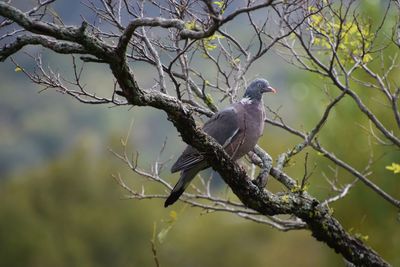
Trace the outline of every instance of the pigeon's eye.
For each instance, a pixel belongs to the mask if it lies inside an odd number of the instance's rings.
[[[258,88],[262,88],[262,84],[260,83],[258,83]]]

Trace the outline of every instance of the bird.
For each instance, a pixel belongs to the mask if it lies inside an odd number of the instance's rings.
[[[214,114],[204,125],[202,130],[216,140],[224,149],[227,154],[235,161],[241,158],[253,149],[257,143],[263,132],[265,115],[263,102],[262,98],[263,94],[269,92],[276,93],[276,89],[270,86],[269,82],[265,79],[258,78],[252,81],[246,89],[243,98],[239,101]],[[166,208],[176,202],[196,175],[202,170],[210,167],[203,155],[189,144],[171,168],[171,173],[182,172],[179,179],[164,204]]]

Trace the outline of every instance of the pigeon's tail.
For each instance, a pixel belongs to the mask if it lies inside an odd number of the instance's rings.
[[[190,169],[182,171],[181,176],[177,183],[174,187],[169,196],[166,200],[164,204],[164,207],[169,207],[167,206],[171,205],[176,202],[183,193],[187,187],[199,171],[195,168]]]

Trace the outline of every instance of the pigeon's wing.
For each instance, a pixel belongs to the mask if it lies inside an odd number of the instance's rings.
[[[173,165],[171,168],[171,173],[177,172],[182,170],[189,169],[194,166],[200,162],[204,159],[202,155],[194,148],[188,145],[181,155]]]
[[[237,111],[233,105],[217,113],[208,121],[204,124],[203,129],[206,133],[213,137],[216,141],[224,147],[226,147],[239,132],[238,117]],[[188,145],[187,147],[171,168],[172,173],[193,167],[195,165],[204,160],[204,157],[194,148]]]
[[[216,141],[224,147],[229,143],[239,130],[238,119],[238,115],[237,110],[235,106],[231,106],[223,110],[216,114],[208,121],[204,124],[203,129],[206,133],[213,137]]]

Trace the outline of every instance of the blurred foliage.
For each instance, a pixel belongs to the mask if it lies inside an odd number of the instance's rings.
[[[293,255],[297,255],[304,266],[321,265],[329,266],[333,252],[312,239],[306,231],[289,234],[279,233],[267,227],[238,219],[231,215],[217,214],[200,215],[197,209],[181,209],[182,205],[176,205],[179,215],[173,210],[163,209],[161,200],[145,201],[121,200],[124,193],[112,179],[110,174],[125,169],[118,164],[114,163],[107,156],[99,157],[83,148],[79,148],[65,157],[50,164],[3,181],[0,186],[0,266],[154,266],[150,244],[153,222],[157,222],[160,226],[157,243],[158,255],[162,266],[242,266],[246,264],[253,266],[270,262],[270,266],[284,266],[291,262],[283,256],[289,252]],[[318,252],[316,257],[303,257],[301,253],[305,253],[308,249]],[[129,180],[140,180],[142,184],[144,179],[125,173]],[[299,241],[304,242],[301,249],[296,248]],[[152,185],[145,184],[151,191]]]
[[[374,35],[371,32],[371,25],[366,22],[360,22],[356,20],[342,22],[337,15],[332,12],[326,12],[322,14],[318,13],[310,16],[310,28],[314,31],[315,35],[312,40],[314,45],[317,45],[327,49],[328,52],[335,50],[339,58],[346,63],[354,63],[353,57],[358,58],[362,58],[363,63],[369,63],[372,59],[372,55],[365,52],[369,50]],[[308,12],[313,13],[319,10],[315,7],[310,7]],[[341,40],[339,44],[336,48],[337,42],[337,39]]]
[[[130,185],[139,188],[144,184],[148,191],[158,191],[154,185],[127,171],[127,167],[118,162],[109,154],[104,151],[99,153],[84,140],[73,151],[47,165],[4,180],[0,184],[0,266],[155,266],[150,243],[155,242],[157,257],[162,266],[288,266],[296,259],[296,266],[342,266],[342,259],[323,244],[314,240],[307,231],[280,232],[267,226],[244,220],[227,213],[203,213],[179,202],[170,209],[164,209],[161,200],[136,201],[123,199],[125,192],[111,179],[111,174],[118,171]],[[336,214],[355,236],[362,238],[395,265],[399,263],[397,250],[400,238],[395,217],[386,210],[378,210],[386,206],[378,199],[372,197],[376,204],[365,205],[365,198],[371,198],[371,193],[356,189],[350,197],[334,207]],[[157,238],[154,237],[153,224],[157,224]]]

